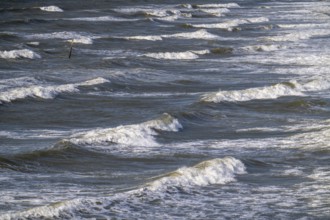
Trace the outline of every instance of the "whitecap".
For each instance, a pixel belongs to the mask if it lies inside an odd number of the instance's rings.
[[[235,180],[235,174],[242,174],[246,173],[246,169],[243,163],[239,160],[235,158],[231,157],[226,157],[224,158],[218,158],[210,160],[204,161],[194,166],[190,167],[183,167],[173,172],[163,175],[158,179],[154,181],[147,184],[147,188],[150,190],[159,190],[168,187],[180,187],[205,186],[213,184],[224,184]]]
[[[330,88],[330,82],[325,79],[312,79],[299,82],[294,80],[289,82],[279,83],[274,85],[262,87],[251,88],[242,90],[224,91],[215,92],[206,94],[202,96],[201,100],[207,102],[213,102],[217,103],[226,101],[231,102],[237,102],[254,100],[267,99],[276,99],[280,97],[287,96],[305,96],[304,92],[317,91],[324,90]]]
[[[261,23],[270,21],[269,20],[269,19],[265,17],[259,17],[255,18],[239,19],[228,20],[224,22],[220,23],[199,24],[197,24],[192,25],[193,27],[202,28],[208,28],[210,29],[215,28],[222,29],[226,29],[230,31],[232,30],[232,28],[236,27],[242,24]]]
[[[38,59],[42,57],[40,55],[36,53],[31,50],[27,49],[21,49],[19,50],[1,51],[0,52],[0,58],[7,59],[17,59],[21,58],[34,59]]]
[[[160,36],[155,36],[149,35],[151,36],[136,36],[124,37],[124,39],[131,40],[143,40],[154,41],[158,41],[162,40],[162,37]]]
[[[286,46],[270,44],[268,45],[257,45],[242,47],[243,50],[259,52],[268,52],[275,51],[283,49],[286,49]]]
[[[206,9],[201,9],[199,10],[205,13],[213,15],[219,17],[223,16],[225,14],[230,12],[230,10],[226,8],[216,8],[218,9],[210,8],[204,8]]]
[[[159,41],[163,40],[163,38],[185,39],[196,39],[213,40],[220,39],[220,37],[216,35],[212,34],[208,32],[204,29],[199,30],[194,32],[183,32],[174,34],[158,35],[152,35],[138,36],[134,36],[122,37],[123,39],[132,40],[144,40],[155,41]],[[121,37],[117,37],[115,38],[119,38]]]
[[[86,33],[70,32],[65,31],[61,32],[46,33],[38,34],[33,34],[25,36],[26,38],[31,39],[59,39],[68,40],[69,42],[87,44],[91,44],[93,43],[93,39],[98,38],[98,37],[90,35],[91,34]]]
[[[160,35],[164,38],[169,38],[186,39],[200,39],[211,40],[220,39],[220,37],[216,35],[210,33],[204,29],[199,30],[194,32],[186,32],[174,34],[166,35]]]
[[[121,216],[121,212],[131,212],[131,207],[136,205],[140,206],[145,203],[151,202],[156,198],[162,199],[169,189],[179,187],[186,189],[194,187],[206,186],[214,184],[225,184],[229,182],[235,181],[236,175],[246,174],[245,165],[238,159],[232,157],[218,158],[204,161],[192,167],[183,167],[171,173],[166,174],[159,177],[155,177],[156,180],[149,182],[135,189],[129,191],[117,193],[113,195],[98,197],[97,196],[80,198],[62,201],[47,205],[41,206],[18,212],[13,212],[6,214],[0,216],[0,218],[5,220],[16,219],[69,219],[81,219],[82,215],[87,216],[91,214],[94,216],[100,216],[105,217],[115,210],[117,216]],[[172,198],[167,198],[168,202]],[[155,213],[151,214],[153,218]]]
[[[243,90],[225,91],[221,91],[204,95],[201,99],[202,101],[219,103],[224,101],[235,102],[254,100],[261,99],[274,99],[278,98],[282,96],[302,96],[303,94],[302,92],[295,88],[293,83],[289,84],[280,83],[275,85],[263,87],[251,88]]]
[[[50,12],[63,12],[63,10],[57,6],[43,6],[45,7],[40,7],[40,10]]]
[[[29,85],[17,87],[13,87],[4,91],[3,90],[0,94],[0,103],[5,102],[10,102],[19,99],[23,99],[28,97],[32,97],[46,99],[51,99],[55,98],[58,94],[66,92],[77,92],[79,91],[78,87],[81,86],[86,86],[100,84],[107,82],[109,82],[108,80],[101,78],[97,78],[95,79],[86,81],[81,83],[77,83],[60,85]]]
[[[176,52],[166,52],[152,53],[148,53],[144,54],[144,56],[157,59],[176,60],[188,60],[197,59],[200,57],[197,55],[202,55],[210,53],[210,51],[208,50],[202,50],[198,51],[194,51]]]
[[[72,136],[67,140],[75,144],[83,145],[104,144],[111,143],[122,144],[132,146],[139,146],[148,147],[159,146],[155,139],[155,136],[158,135],[157,130],[162,131],[170,131],[174,132],[179,131],[182,127],[178,120],[166,113],[158,119],[149,121],[139,124],[128,125],[124,125],[113,128],[105,128],[95,129],[90,131],[77,133]]]

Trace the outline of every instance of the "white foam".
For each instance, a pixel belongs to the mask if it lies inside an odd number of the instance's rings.
[[[232,30],[232,28],[236,27],[242,24],[259,23],[268,22],[269,20],[268,18],[264,17],[256,17],[258,18],[254,18],[240,19],[228,20],[224,22],[220,23],[201,24],[196,24],[192,25],[193,27],[202,28],[208,28],[213,29],[211,28],[223,29]]]
[[[14,78],[4,79],[0,80],[0,90],[1,92],[5,90],[6,89],[25,86],[30,86],[34,85],[38,83],[40,83],[40,81],[32,77],[17,77],[19,78]]]
[[[156,130],[167,131],[177,131],[183,127],[179,122],[179,121],[168,114],[165,114],[159,119],[149,121],[139,124],[120,126],[114,128],[98,129],[90,130],[92,131],[78,133],[70,137],[68,140],[73,143],[78,144],[99,144],[114,143],[127,145],[132,146],[143,146],[147,147],[158,146],[158,144],[153,136],[159,135]]]
[[[0,58],[7,59],[17,59],[21,58],[34,59],[38,59],[42,57],[38,54],[30,50],[26,49],[22,49],[20,50],[2,51],[0,51]]]
[[[199,51],[194,51],[176,52],[166,52],[152,53],[148,53],[144,54],[144,56],[153,58],[158,59],[177,60],[188,60],[197,59],[200,57],[197,55],[203,55],[211,52],[208,50],[201,50]]]
[[[81,83],[70,84],[58,85],[45,85],[47,86],[39,85],[30,85],[22,87],[17,87],[11,88],[0,93],[0,103],[3,102],[10,102],[19,99],[23,99],[27,97],[35,97],[45,99],[51,99],[55,98],[58,94],[66,92],[77,92],[79,91],[78,87],[81,86],[87,86],[105,83],[109,81],[100,77],[95,79],[86,81]]]
[[[41,10],[49,12],[63,12],[63,10],[57,6],[43,6],[45,7],[40,7]]]
[[[195,5],[199,8],[239,8],[240,6],[236,3],[228,3],[226,4],[201,4]]]
[[[213,184],[224,184],[235,180],[235,174],[242,174],[246,173],[246,169],[243,163],[239,160],[232,157],[225,157],[227,158],[219,159],[220,158],[204,161],[192,167],[183,167],[173,172],[167,174],[163,176],[159,179],[147,184],[147,188],[151,190],[157,190],[161,189],[165,187],[178,186],[182,187],[201,186],[205,186]]]

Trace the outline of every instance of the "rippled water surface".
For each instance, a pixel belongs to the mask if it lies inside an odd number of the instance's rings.
[[[326,219],[330,217],[330,144],[330,95],[330,52],[330,3],[326,1],[271,1],[243,0],[223,1],[135,1],[86,1],[29,1],[0,1],[0,219]]]

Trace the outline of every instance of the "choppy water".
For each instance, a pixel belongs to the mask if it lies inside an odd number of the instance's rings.
[[[329,117],[330,107],[330,54],[330,1],[272,1],[242,0],[224,1],[121,1],[24,1],[19,0],[0,2],[0,219],[240,219],[330,219],[330,121]],[[68,54],[72,45],[71,59]]]

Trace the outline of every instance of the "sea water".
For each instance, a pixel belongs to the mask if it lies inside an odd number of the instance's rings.
[[[209,1],[154,1],[131,0],[63,1],[18,1],[0,2],[0,219],[325,219],[330,218],[330,122],[329,118],[330,106],[330,51],[330,3],[326,1],[259,1],[255,0]]]

